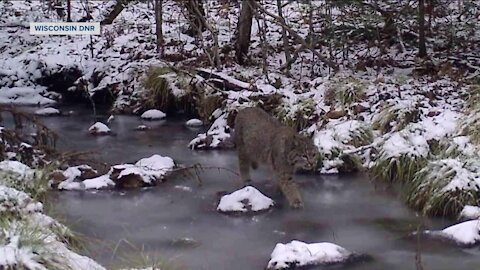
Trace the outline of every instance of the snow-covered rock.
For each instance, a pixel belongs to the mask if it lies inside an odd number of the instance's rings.
[[[274,205],[274,201],[264,195],[252,186],[248,186],[244,188],[222,197],[217,208],[218,211],[225,212],[236,212],[259,211],[266,210]]]
[[[158,155],[154,155],[150,157],[141,159],[134,164],[126,164],[116,165],[112,167],[111,177],[118,187],[136,187],[146,185],[152,185],[156,182],[162,180],[167,173],[175,166],[173,159],[169,157]]]
[[[97,122],[88,129],[89,133],[96,135],[107,135],[111,133],[111,132],[110,128],[106,125],[100,122]]]
[[[160,110],[152,109],[144,112],[141,116],[142,119],[151,120],[157,120],[162,119],[166,117],[166,114]]]
[[[148,130],[149,128],[148,126],[144,125],[138,125],[135,129],[135,130],[140,131]]]
[[[326,242],[320,243],[307,244],[303,242],[295,240],[287,244],[278,243],[275,247],[271,255],[271,259],[268,263],[267,269],[289,269],[293,267],[309,266],[314,265],[326,265],[345,262],[352,257],[353,253],[338,245]]]
[[[476,206],[466,205],[462,210],[459,215],[459,218],[462,219],[479,219],[480,217],[480,207]]]
[[[169,157],[158,155],[153,155],[150,157],[141,159],[134,164],[121,164],[112,166],[110,170],[106,174],[91,178],[79,181],[79,178],[82,174],[82,169],[92,169],[89,167],[81,166],[71,167],[64,171],[63,173],[67,179],[64,181],[58,184],[58,189],[65,190],[76,190],[97,189],[101,189],[113,187],[137,187],[147,185],[153,185],[154,183],[163,179],[167,173],[173,169],[175,165],[174,161]]]
[[[231,135],[229,126],[227,123],[227,114],[222,114],[215,120],[207,132],[199,134],[188,144],[191,149],[203,149],[226,148],[230,148],[234,146]],[[217,109],[213,114],[218,111]]]
[[[50,107],[46,107],[48,108],[43,108],[35,111],[34,114],[37,115],[45,116],[56,115],[60,114],[60,111],[57,109]]]
[[[454,242],[458,245],[468,247],[479,244],[480,242],[480,220],[469,220],[471,221],[466,221],[446,228],[440,231],[425,231],[425,234],[438,238],[449,240]]]
[[[16,174],[18,177],[23,178],[30,178],[34,176],[35,171],[26,165],[18,161],[5,160],[0,162],[0,171],[4,171],[4,172]]]
[[[203,125],[203,121],[199,119],[191,119],[187,121],[186,121],[185,125],[189,127],[198,127]]]

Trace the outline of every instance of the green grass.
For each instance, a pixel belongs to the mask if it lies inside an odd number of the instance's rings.
[[[473,178],[480,175],[476,172],[478,163],[456,158],[462,164],[461,171],[458,171],[458,168],[451,167],[450,163],[443,160],[430,161],[426,167],[418,172],[413,179],[409,188],[406,193],[406,203],[426,215],[438,216],[445,216],[456,217],[465,205],[478,205],[480,198],[480,188]],[[468,181],[468,185],[464,188],[444,189],[458,175],[456,174],[461,173],[462,181]]]
[[[274,115],[284,124],[293,128],[298,131],[304,130],[313,124],[316,120],[316,111],[315,102],[311,99],[304,99],[299,101],[296,107],[293,107],[297,110],[292,111],[292,106],[286,104],[282,104],[274,111]]]
[[[16,256],[17,264],[10,266],[13,269],[31,269],[28,265],[32,265],[32,261],[48,269],[55,270],[71,270],[72,268],[65,264],[61,254],[58,253],[50,243],[56,236],[55,234],[47,229],[34,224],[28,219],[19,219],[9,220],[2,217],[0,220],[0,242],[3,246],[9,244],[19,250],[22,250],[23,256]],[[26,258],[27,255],[31,260]],[[9,269],[7,265],[6,269]]]
[[[370,144],[372,143],[374,138],[372,130],[370,126],[366,124],[362,124],[357,128],[353,129],[349,131],[349,136],[351,139],[347,142],[346,143],[350,145],[352,145],[356,147],[359,147]]]
[[[365,90],[366,84],[359,79],[352,76],[337,78],[330,86],[327,90],[325,99],[328,104],[333,104],[338,103],[345,108],[356,102],[361,102],[365,97]]]
[[[143,246],[140,248],[134,244],[127,240],[121,239],[117,244],[114,250],[114,257],[117,253],[119,246],[123,243],[127,244],[129,251],[124,252],[128,254],[117,255],[117,265],[112,267],[115,269],[128,269],[132,268],[137,269],[151,268],[157,270],[183,270],[184,268],[180,266],[178,262],[173,259],[166,259],[148,254]]]
[[[394,157],[384,158],[380,157],[376,162],[371,171],[374,178],[382,181],[394,183],[398,183],[409,186],[409,181],[414,178],[415,173],[424,168],[427,163],[427,159],[423,157],[419,157],[407,155],[402,155],[399,157]]]
[[[30,178],[19,177],[19,175],[13,172],[4,171],[0,171],[0,184],[22,191],[26,193],[33,199],[41,202],[45,201],[45,197],[49,189],[49,185],[48,183],[50,179],[48,176],[56,167],[55,165],[48,165],[43,168],[35,170],[34,175]]]
[[[147,107],[152,108],[166,109],[171,101],[172,97],[169,84],[166,78],[161,76],[173,72],[170,68],[166,67],[150,67],[146,73],[146,78],[144,82],[144,86],[148,91],[147,95],[145,98],[145,100]]]
[[[471,109],[468,116],[469,117],[465,117],[459,126],[459,134],[462,135],[468,136],[470,137],[470,141],[475,144],[480,144],[480,105],[477,105],[477,108]]]

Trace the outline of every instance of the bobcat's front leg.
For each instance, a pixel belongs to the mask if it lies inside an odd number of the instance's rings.
[[[239,169],[240,173],[241,180],[246,183],[250,182],[251,181],[250,174],[250,168],[251,162],[246,153],[241,149],[239,149],[238,152]]]
[[[288,200],[290,207],[298,209],[299,208],[303,208],[303,202],[298,188],[296,183],[293,180],[291,175],[280,175],[279,185],[282,192]]]

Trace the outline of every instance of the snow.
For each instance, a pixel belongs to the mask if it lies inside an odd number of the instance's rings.
[[[47,108],[40,109],[35,111],[34,114],[36,115],[47,116],[52,115],[56,115],[60,114],[60,111],[57,109],[51,107],[47,107]]]
[[[191,119],[187,121],[186,121],[185,125],[191,127],[198,127],[203,125],[203,121],[199,119]]]
[[[335,244],[326,242],[309,244],[297,240],[293,240],[292,242],[286,244],[278,243],[275,247],[271,255],[271,259],[268,263],[267,269],[289,269],[294,266],[298,267],[316,265],[341,263],[349,259],[354,254],[344,248]]]
[[[5,104],[28,105],[49,105],[57,102],[47,97],[41,96],[46,92],[46,88],[41,86],[28,87],[20,86],[8,88],[4,87],[0,87],[0,104]]]
[[[227,147],[228,145],[226,142],[231,138],[231,134],[227,132],[230,128],[227,123],[227,114],[223,114],[217,118],[206,133],[201,133],[194,139],[188,144],[191,149],[201,149],[218,148],[223,146]]]
[[[479,219],[480,217],[480,207],[476,206],[469,205],[465,205],[459,215],[459,218],[466,219]]]
[[[122,170],[121,171],[118,178],[132,174],[139,175],[144,183],[151,184],[156,181],[163,179],[167,172],[173,169],[175,165],[174,161],[169,157],[159,155],[155,154],[148,158],[144,158],[137,161],[134,165],[130,164],[126,164],[116,165],[112,168],[116,169]]]
[[[100,122],[97,122],[94,124],[88,129],[89,133],[96,135],[106,135],[110,133],[111,132],[110,128],[106,125]]]
[[[109,175],[103,175],[91,179],[87,179],[82,182],[83,184],[83,188],[86,189],[100,189],[110,187],[115,185],[113,181],[109,178]]]
[[[448,227],[441,231],[426,231],[426,233],[435,236],[448,239],[453,241],[462,246],[471,246],[480,243],[480,220],[470,220]]]
[[[152,109],[144,112],[141,116],[142,119],[151,120],[157,120],[162,119],[166,117],[166,114],[159,110],[153,109]]]
[[[108,173],[94,178],[82,180],[81,182],[75,181],[81,174],[80,168],[91,168],[85,165],[72,167],[67,168],[63,173],[67,178],[67,179],[58,185],[58,189],[65,190],[77,190],[100,189],[110,188],[115,186],[115,182],[110,178],[114,169],[121,170],[118,178],[132,174],[139,175],[146,184],[151,184],[155,181],[158,181],[164,178],[166,174],[174,168],[175,164],[172,158],[155,154],[150,157],[141,159],[134,164],[121,164],[112,166]]]
[[[33,201],[28,194],[22,191],[16,190],[16,189],[0,185],[0,214],[4,215],[7,214],[22,215],[35,212],[42,211],[44,206],[41,203]]]
[[[251,84],[247,83],[244,82],[231,77],[225,74],[211,70],[203,68],[199,68],[196,70],[203,71],[209,73],[210,73],[219,77],[226,81],[227,81],[235,85],[237,85],[241,87],[241,88],[248,89],[252,86]]]
[[[391,137],[386,140],[382,148],[382,158],[397,158],[403,155],[407,155],[413,157],[426,157],[429,152],[429,146],[427,141],[425,137],[419,134],[412,133],[407,131],[400,131],[392,134]]]
[[[252,186],[248,186],[230,194],[222,196],[222,197],[217,207],[217,210],[223,212],[238,212],[259,211],[266,210],[274,205],[274,201],[264,195],[259,191]]]
[[[23,179],[24,178],[31,178],[35,175],[34,174],[35,171],[26,165],[18,161],[5,160],[0,162],[0,171],[3,171],[16,174],[19,177]]]

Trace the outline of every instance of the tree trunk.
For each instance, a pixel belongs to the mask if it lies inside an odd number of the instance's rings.
[[[71,0],[67,0],[67,22],[72,22],[71,17]]]
[[[251,34],[252,22],[254,11],[252,2],[255,0],[246,0],[242,1],[239,19],[238,20],[236,32],[237,36],[236,37],[235,46],[237,62],[241,65],[245,64],[244,63],[244,58],[248,53],[248,51],[251,39]]]
[[[111,24],[114,20],[123,10],[128,3],[132,1],[133,0],[117,0],[117,2],[110,13],[109,14],[101,23],[102,25]]]
[[[419,4],[418,9],[418,17],[419,45],[419,49],[418,56],[424,59],[427,55],[426,49],[425,30],[425,5],[424,0],[419,0],[418,3]]]
[[[290,48],[287,33],[287,31],[282,26],[282,35],[284,51],[286,63],[290,63],[291,61]],[[277,3],[278,15],[282,20],[283,23],[286,24],[285,20],[283,16],[282,7],[282,2],[281,0],[277,0]],[[289,71],[289,66],[287,66],[286,74],[287,73],[288,75]]]
[[[156,33],[156,37],[157,53],[159,53],[162,51],[164,39],[163,41],[163,35],[162,24],[163,26],[162,10],[163,0],[155,0],[154,5],[155,13]]]
[[[193,36],[201,33],[206,29],[207,29],[206,25],[203,23],[206,21],[205,16],[205,11],[203,7],[203,0],[191,0],[185,1],[181,0],[181,1],[184,5],[188,13],[188,18],[190,25],[189,29],[187,30],[186,34]]]

